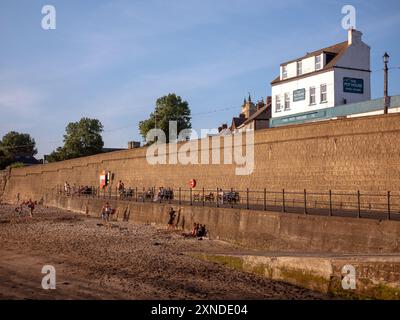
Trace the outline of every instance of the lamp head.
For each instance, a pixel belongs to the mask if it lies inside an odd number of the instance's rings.
[[[389,57],[390,57],[386,51],[383,57],[383,60],[386,65],[389,61]]]

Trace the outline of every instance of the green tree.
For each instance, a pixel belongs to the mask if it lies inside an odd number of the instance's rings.
[[[15,161],[16,157],[23,156],[33,156],[37,154],[36,143],[34,139],[28,134],[23,133],[19,133],[15,131],[12,131],[4,135],[0,143],[0,169],[3,169]]]
[[[184,129],[191,129],[191,111],[189,107],[188,102],[182,101],[181,97],[176,95],[177,94],[172,93],[157,99],[156,104],[155,110],[150,115],[148,119],[139,122],[139,129],[140,133],[145,141],[147,133],[151,130],[155,128],[163,130],[166,135],[167,143],[169,142],[169,121],[177,121],[177,133]]]
[[[5,151],[5,150],[0,147],[0,170],[2,170],[4,169],[13,162],[13,160]]]
[[[50,162],[60,161],[80,157],[101,153],[104,143],[101,134],[103,130],[103,126],[98,119],[83,118],[76,122],[72,122],[67,125],[66,129],[66,133],[64,136],[64,147],[59,147],[46,158]]]

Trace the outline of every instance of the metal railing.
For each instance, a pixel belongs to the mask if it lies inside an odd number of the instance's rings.
[[[58,194],[80,197],[92,197],[128,201],[162,203],[196,206],[202,206],[267,211],[313,215],[349,217],[364,218],[384,220],[400,220],[400,192],[371,193],[358,191],[354,192],[335,192],[331,190],[324,192],[310,192],[305,189],[300,191],[278,190],[258,190],[227,188],[208,189],[204,188],[185,188],[133,187],[125,188],[119,191],[116,186],[103,188],[92,186],[87,186],[83,188],[72,188],[65,191],[63,186],[58,185],[55,189]]]

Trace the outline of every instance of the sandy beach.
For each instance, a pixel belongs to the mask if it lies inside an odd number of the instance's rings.
[[[259,276],[233,270],[211,262],[199,260],[188,254],[193,252],[222,253],[226,252],[239,253],[242,248],[220,241],[204,239],[202,240],[185,238],[177,231],[169,231],[149,225],[137,225],[125,222],[112,222],[110,229],[103,226],[100,219],[92,218],[55,208],[37,207],[32,218],[16,213],[13,206],[0,204],[0,299],[327,299],[325,295],[291,285],[266,279]],[[44,290],[41,285],[44,276],[41,272],[43,265],[53,265],[56,270],[56,290]]]

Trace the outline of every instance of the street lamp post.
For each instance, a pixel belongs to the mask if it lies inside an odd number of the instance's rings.
[[[386,51],[383,57],[384,67],[384,114],[388,114],[389,103],[390,103],[388,92],[388,67],[389,57],[390,57]]]

